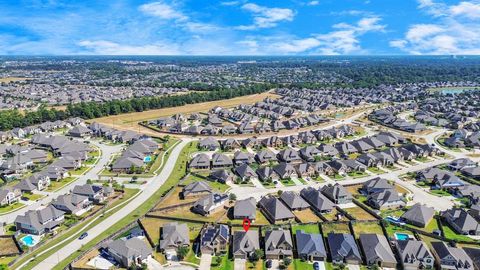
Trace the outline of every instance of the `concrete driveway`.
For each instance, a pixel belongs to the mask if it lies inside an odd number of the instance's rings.
[[[211,266],[212,258],[213,257],[209,254],[202,254],[200,261],[199,270],[209,270]]]
[[[244,259],[235,259],[234,262],[234,270],[244,270],[246,265],[246,260]]]
[[[360,270],[361,269],[359,265],[355,265],[349,264],[347,266],[349,270]]]

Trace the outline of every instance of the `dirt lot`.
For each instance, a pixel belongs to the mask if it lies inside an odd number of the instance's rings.
[[[0,256],[15,254],[16,254],[20,253],[13,239],[13,237],[1,237],[0,240]]]
[[[166,108],[141,112],[131,113],[104,117],[91,120],[90,122],[98,122],[122,130],[132,130],[140,132],[145,132],[147,129],[151,134],[152,130],[137,125],[138,122],[150,120],[179,113],[186,114],[197,112],[206,112],[215,106],[219,106],[227,108],[238,106],[238,105],[248,103],[253,103],[261,101],[265,98],[277,98],[280,96],[269,92],[264,93],[224,100],[192,104],[170,108]]]
[[[322,220],[310,209],[304,209],[306,210],[298,211],[294,211],[295,216],[301,221],[301,223],[313,222],[317,222]]]

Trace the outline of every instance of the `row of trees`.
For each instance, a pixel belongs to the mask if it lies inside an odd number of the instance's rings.
[[[65,111],[61,110],[51,109],[41,106],[35,111],[21,112],[18,110],[6,110],[0,112],[0,130],[9,130],[16,127],[24,127],[49,121],[64,120],[70,117],[80,117],[84,119],[89,119],[106,116],[132,112],[140,112],[148,110],[155,109],[174,107],[190,104],[227,99],[264,92],[276,86],[271,84],[256,84],[254,85],[231,89],[222,89],[204,92],[194,92],[183,95],[135,98],[126,100],[115,100],[102,103],[94,102],[85,102],[68,105]]]

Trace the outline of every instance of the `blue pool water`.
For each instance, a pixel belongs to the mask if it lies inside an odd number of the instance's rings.
[[[23,243],[29,247],[35,246],[36,245],[35,241],[31,235],[28,235],[24,237],[21,240]]]
[[[403,233],[395,233],[395,238],[398,240],[407,240],[411,237],[407,234]]]
[[[151,156],[147,156],[144,158],[144,162],[149,163],[147,162],[151,162],[152,159]]]

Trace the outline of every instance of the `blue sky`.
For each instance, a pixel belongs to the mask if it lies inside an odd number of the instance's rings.
[[[279,0],[274,1],[254,0],[250,1],[238,0],[213,1],[205,0],[164,0],[154,1],[118,0],[76,1],[46,0],[1,0],[0,5],[0,55],[75,55],[79,54],[138,55],[369,55],[392,54],[480,54],[480,0],[453,1],[449,0]]]

